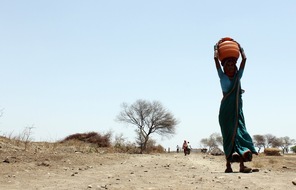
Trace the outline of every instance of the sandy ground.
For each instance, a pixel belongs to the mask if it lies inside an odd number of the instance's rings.
[[[24,151],[16,147],[13,148],[9,147],[3,141],[0,145],[0,189],[31,189],[108,189],[148,189],[152,190],[157,189],[170,189],[174,190],[179,189],[237,189],[296,189],[296,169],[296,155],[274,156],[276,157],[260,155],[255,156],[253,162],[247,165],[254,168],[259,168],[259,172],[248,173],[248,174],[238,172],[238,164],[233,164],[234,173],[224,173],[225,165],[224,156],[216,156],[200,153],[193,153],[186,157],[181,153],[142,154],[109,153],[105,150],[83,152],[73,151],[76,148],[60,149],[48,145],[41,148],[31,148],[31,151]]]

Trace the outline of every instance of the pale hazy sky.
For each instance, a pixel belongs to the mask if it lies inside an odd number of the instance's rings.
[[[212,1],[178,1],[172,0],[150,1],[127,0],[105,1],[94,0],[82,1],[69,0],[41,1],[1,0],[0,5],[0,82],[0,108],[4,110],[0,122],[0,134],[12,133],[16,135],[28,126],[34,126],[33,133],[34,140],[59,140],[72,133],[94,131],[102,133],[112,130],[115,135],[121,133],[132,141],[135,135],[133,127],[128,127],[114,120],[121,110],[120,105],[124,102],[131,104],[140,99],[161,102],[180,122],[175,136],[168,140],[153,136],[162,145],[173,149],[185,139],[189,140],[193,147],[199,147],[201,139],[220,131],[218,120],[219,107],[222,94],[213,59],[213,46],[221,37],[230,36],[240,43],[246,52],[247,62],[242,82],[242,88],[246,91],[243,96],[246,125],[250,135],[259,134],[263,135],[269,133],[279,137],[288,136],[296,140],[295,114],[296,110],[295,63],[296,37],[296,1]]]

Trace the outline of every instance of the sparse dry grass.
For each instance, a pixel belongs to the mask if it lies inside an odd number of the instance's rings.
[[[252,164],[254,168],[263,168],[264,165],[265,164],[260,161],[253,161]]]
[[[291,169],[296,171],[296,167],[295,163],[296,159],[296,154],[287,154],[279,156],[266,156],[265,153],[262,153],[257,156],[254,156],[254,158],[252,162],[251,163],[253,168],[257,168],[271,170],[271,169],[276,170],[281,170],[284,168],[288,168],[289,170]]]

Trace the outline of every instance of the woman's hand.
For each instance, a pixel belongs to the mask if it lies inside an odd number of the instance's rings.
[[[239,49],[243,60],[246,60],[246,56],[243,48],[239,45]]]
[[[244,49],[242,47],[239,43],[235,41],[238,45],[240,53],[242,57],[242,59],[246,59],[245,52],[244,54]]]
[[[218,61],[218,45],[220,44],[216,43],[214,46],[214,59],[216,60],[217,59]]]
[[[241,53],[242,58],[240,66],[240,70],[243,69],[244,69],[246,61],[247,58],[246,58],[244,50],[239,43],[237,43],[239,47],[240,55]]]
[[[220,44],[216,43],[214,46],[214,50],[218,50],[218,45]]]
[[[243,48],[241,46],[238,42],[236,42],[238,45],[240,53],[244,52]]]

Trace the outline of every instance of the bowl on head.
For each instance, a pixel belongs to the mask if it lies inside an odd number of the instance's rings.
[[[228,58],[235,58],[237,60],[239,58],[240,54],[239,47],[237,43],[231,38],[227,37],[220,39],[218,46],[218,57],[221,62],[225,61]]]

